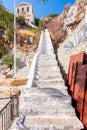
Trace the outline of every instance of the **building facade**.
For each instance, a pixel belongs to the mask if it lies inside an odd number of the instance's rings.
[[[35,22],[35,18],[34,11],[32,5],[32,4],[24,2],[20,3],[20,4],[16,6],[16,17],[20,16],[20,15],[24,17],[27,21],[35,23],[33,22]]]

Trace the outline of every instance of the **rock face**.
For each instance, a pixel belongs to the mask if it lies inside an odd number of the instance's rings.
[[[76,16],[78,8],[77,6],[73,5],[69,10],[67,16],[64,21],[65,26],[71,24],[75,22],[76,18]]]
[[[87,39],[87,34],[86,36],[87,30],[87,24],[84,19],[78,26],[71,34],[68,38],[67,36],[67,39],[62,43],[58,49],[58,56],[61,66],[63,66],[64,69],[66,73],[68,72],[69,60],[71,55],[79,53],[83,51],[87,52],[87,48],[86,50],[87,46],[87,41],[86,43]]]
[[[68,41],[67,38],[64,42],[64,48],[66,53],[67,53],[73,49],[74,48],[78,46],[82,41],[86,41],[87,39],[87,23],[83,23],[84,24],[79,27],[79,29],[78,27],[74,33],[73,33],[71,38],[68,38]]]
[[[75,3],[70,9],[66,18],[64,22],[65,27],[67,26],[69,30],[69,31],[68,35],[64,41],[64,42],[61,43],[58,49],[58,56],[60,63],[60,64],[63,68],[64,73],[68,74],[66,73],[68,72],[69,60],[71,55],[79,53],[83,51],[87,52],[87,41],[86,43],[87,39],[87,24],[86,17],[87,13],[86,9],[87,5],[87,1],[81,0],[77,0]],[[72,13],[72,17],[71,15]],[[70,15],[70,19],[69,17]],[[73,17],[73,21],[72,19]]]
[[[54,18],[48,22],[47,27],[48,28],[51,35],[52,39],[55,44],[54,45],[58,47],[59,45],[59,44],[63,43],[68,36],[72,34],[75,29],[82,21],[85,17],[86,12],[87,13],[86,9],[87,11],[86,7],[87,5],[87,1],[83,0],[77,0],[71,7],[68,5],[65,7],[63,13],[59,16]]]

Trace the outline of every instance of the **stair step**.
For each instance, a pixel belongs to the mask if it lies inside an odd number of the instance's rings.
[[[58,66],[57,65],[53,65],[49,66],[50,65],[43,66],[37,65],[37,63],[35,67],[41,69],[46,69],[46,68],[50,70],[54,68],[58,68]]]
[[[23,130],[79,130],[83,129],[83,124],[77,119],[79,118],[73,117],[69,116],[71,117],[56,117],[58,118],[54,117],[47,117],[43,118],[39,117],[36,118],[26,117],[25,122],[22,126],[22,124],[20,124],[20,120],[18,119],[16,119],[13,123],[13,124],[10,129],[11,130],[20,130],[18,129]]]
[[[26,91],[25,89],[24,94],[33,95],[37,95],[41,96],[39,95],[43,96],[41,95],[48,96],[57,95],[61,92],[64,93],[62,92],[67,93],[68,96],[67,89],[67,87],[65,86],[58,86],[58,88],[49,88],[48,86],[44,88],[39,87],[37,88],[30,87],[32,88],[26,88]]]
[[[43,58],[49,59],[47,58],[51,59],[53,58],[54,59],[55,58],[55,54],[41,54],[37,56],[39,57],[37,58],[40,58],[45,59]]]
[[[37,62],[41,62],[42,64],[42,62],[46,63],[51,62],[56,62],[58,61],[54,58],[48,58],[44,57],[46,58],[37,58]]]
[[[66,115],[71,116],[75,116],[75,111],[73,107],[69,104],[55,104],[49,105],[51,104],[45,105],[39,105],[27,103],[25,103],[21,106],[20,111],[21,112],[25,114],[25,115],[33,117],[34,116],[41,116],[42,117],[51,115],[50,116],[58,117],[59,116],[66,116],[64,115],[68,116]]]
[[[48,81],[44,80],[45,81],[41,80],[43,81],[34,80],[32,84],[32,87],[46,87],[50,88],[54,87],[57,88],[59,86],[64,86],[65,85],[64,80],[60,79],[56,80],[58,81],[50,81],[46,80]]]
[[[67,91],[61,91],[63,92],[58,91],[58,94],[53,94],[55,95],[51,94],[50,93],[52,92],[47,93],[50,95],[44,94],[36,94],[38,93],[34,94],[25,94],[24,97],[24,101],[27,102],[31,103],[34,104],[32,103],[39,105],[43,105],[54,104],[52,105],[59,104],[71,104],[71,98],[67,93]]]
[[[42,68],[49,66],[55,66],[53,67],[57,66],[57,62],[55,63],[45,63],[47,64],[43,63],[42,64],[40,63],[36,63],[38,67],[44,67]]]
[[[49,83],[51,81],[56,81],[54,82],[58,81],[58,77],[54,76],[49,75],[51,76],[45,76],[41,77],[37,75],[35,75],[34,78],[34,80],[38,80],[38,81],[42,80],[45,81],[43,80],[47,81],[48,79]],[[60,77],[62,77],[61,75]]]
[[[61,117],[46,117],[48,118],[44,117],[45,118],[41,117],[31,118],[32,117],[27,117],[25,121],[25,125],[29,127],[26,128],[33,128],[33,130],[81,130],[79,129],[83,128],[83,126],[81,122],[75,117],[70,117],[72,116],[68,117],[68,116],[63,117],[59,116]]]
[[[56,72],[57,71],[53,72],[49,71],[51,72],[46,72],[45,70],[45,73],[42,73],[38,71],[36,71],[34,77],[37,76],[39,76],[40,79],[46,78],[46,79],[50,78],[48,79],[53,78],[58,78],[59,81],[60,79],[63,80],[62,75],[61,74]]]
[[[57,64],[57,61],[52,59],[53,60],[47,60],[49,61],[45,60],[47,61],[43,60],[44,61],[40,60],[37,60],[36,64],[41,65],[45,64],[43,65],[50,64],[55,64],[53,65]]]
[[[45,66],[45,68],[47,72],[54,71],[58,71],[56,72],[60,73],[60,69],[57,65],[56,67],[49,67],[49,70],[47,66],[47,70]],[[44,68],[40,67],[38,67],[34,69],[36,70],[34,71],[39,71],[43,73],[44,71],[45,73]]]

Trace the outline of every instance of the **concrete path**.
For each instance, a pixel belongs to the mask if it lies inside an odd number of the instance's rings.
[[[81,130],[82,127],[83,129],[83,125],[76,116],[75,111],[71,104],[71,97],[68,95],[67,88],[61,74],[60,69],[57,64],[57,63],[54,52],[50,53],[44,52],[46,53],[39,53],[35,64],[35,68],[33,80],[32,85],[31,87],[27,87],[24,96],[24,102],[20,108],[20,118],[16,119],[13,123],[10,129],[11,130]]]

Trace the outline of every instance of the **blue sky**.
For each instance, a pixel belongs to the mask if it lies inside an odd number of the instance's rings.
[[[35,15],[37,18],[41,18],[43,16],[47,16],[47,15],[52,13],[61,14],[63,10],[64,7],[67,3],[72,4],[76,1],[74,0],[48,0],[48,1],[45,5],[44,3],[39,1],[40,0],[16,0],[16,4],[18,4],[22,2],[27,2],[32,4],[34,9]],[[12,13],[14,9],[13,3],[14,5],[14,0],[3,0],[3,2],[4,6],[8,8]]]

